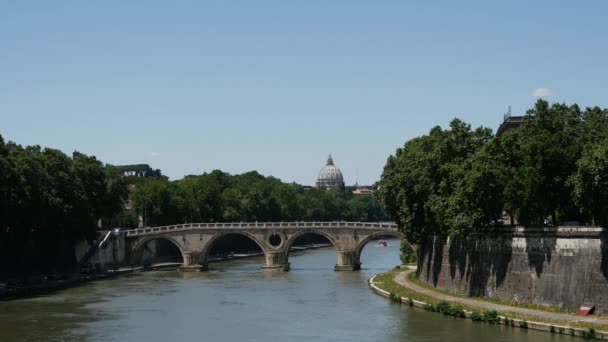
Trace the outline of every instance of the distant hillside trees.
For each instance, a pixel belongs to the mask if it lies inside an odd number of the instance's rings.
[[[608,110],[595,107],[582,111],[577,105],[553,104],[540,100],[528,111],[523,124],[519,129],[499,137],[492,135],[490,130],[482,127],[475,129],[455,118],[447,129],[435,127],[426,135],[410,140],[392,156],[388,158],[376,193],[391,214],[412,242],[418,242],[430,235],[451,236],[466,235],[480,228],[501,226],[503,211],[513,215],[519,223],[526,225],[544,225],[547,221],[555,224],[570,221],[608,225],[607,209],[608,197]]]

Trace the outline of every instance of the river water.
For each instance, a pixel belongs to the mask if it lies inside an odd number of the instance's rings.
[[[328,248],[299,252],[290,254],[291,271],[274,273],[260,270],[264,258],[259,257],[212,264],[209,272],[186,273],[170,270],[139,273],[113,279],[96,282],[43,297],[0,303],[0,341],[119,341],[123,342],[158,341],[427,341],[574,341],[571,337],[472,322],[393,303],[371,292],[366,281],[373,275],[389,269],[399,263],[398,241],[389,239],[389,247],[375,247],[372,241],[365,249],[362,256],[363,268],[360,272],[333,272],[336,256],[335,249]]]

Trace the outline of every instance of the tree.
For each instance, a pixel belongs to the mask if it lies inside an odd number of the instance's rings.
[[[473,130],[466,124],[457,119],[451,122],[449,129],[433,128],[428,134],[408,141],[388,158],[376,193],[410,241],[417,243],[430,236],[464,236],[476,230],[500,226],[503,211],[515,216],[520,223],[526,225],[543,225],[549,216],[554,224],[564,221],[585,222],[590,215],[605,225],[608,189],[604,175],[608,169],[607,153],[608,135],[608,110],[595,107],[581,111],[577,105],[553,104],[540,100],[527,113],[519,130],[509,132],[499,137],[493,137],[488,129],[480,128]]]
[[[98,218],[113,217],[120,213],[127,194],[126,185],[121,181],[121,177],[93,157],[76,152],[71,157],[58,150],[36,146],[23,147],[12,142],[5,143],[0,136],[0,255],[5,261],[0,268],[1,273],[12,269],[33,271],[38,270],[67,269],[74,262],[73,241],[80,239],[90,239],[94,237]]]
[[[608,140],[597,144],[591,149],[586,151],[577,163],[578,168],[576,173],[572,177],[571,182],[574,188],[574,198],[581,208],[592,216],[594,220],[594,224],[598,224],[604,227],[608,227]]]
[[[410,140],[392,156],[388,160],[377,188],[377,194],[386,207],[388,212],[397,222],[410,242],[419,243],[426,237],[434,234],[442,236],[453,234],[465,234],[473,228],[461,219],[468,216],[463,214],[463,199],[467,193],[464,178],[472,166],[470,159],[492,138],[490,129],[480,128],[474,130],[467,124],[455,118],[447,131],[435,126],[427,135]]]
[[[572,189],[568,181],[569,177],[576,171],[576,163],[581,153],[580,135],[581,111],[577,105],[554,104],[550,106],[546,101],[539,100],[533,109],[529,110],[524,124],[515,136],[519,139],[520,155],[522,159],[522,164],[518,171],[518,175],[523,179],[524,193],[525,197],[521,199],[520,214],[520,221],[524,223],[541,224],[547,216],[551,216],[554,224],[559,224],[559,214],[572,213],[574,205],[572,198]]]

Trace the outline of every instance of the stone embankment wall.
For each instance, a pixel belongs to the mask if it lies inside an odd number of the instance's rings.
[[[556,306],[568,309],[577,309],[584,304],[595,305],[598,312],[608,312],[608,248],[607,237],[601,228],[586,227],[532,228],[507,228],[491,234],[463,239],[432,239],[421,245],[418,272],[419,279],[435,287],[470,296],[494,297],[505,300],[524,301],[540,304]]]
[[[96,252],[89,261],[98,271],[103,271],[124,265],[127,258],[126,254],[127,250],[125,235],[123,233],[116,235],[112,234],[103,248],[98,248]],[[76,259],[79,263],[92,246],[92,243],[87,241],[78,241],[75,245],[75,255]],[[98,239],[103,237],[106,232],[102,231],[98,233]]]

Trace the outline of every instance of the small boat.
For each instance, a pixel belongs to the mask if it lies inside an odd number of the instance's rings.
[[[387,242],[385,240],[381,240],[378,242],[378,246],[381,247],[387,247]]]

